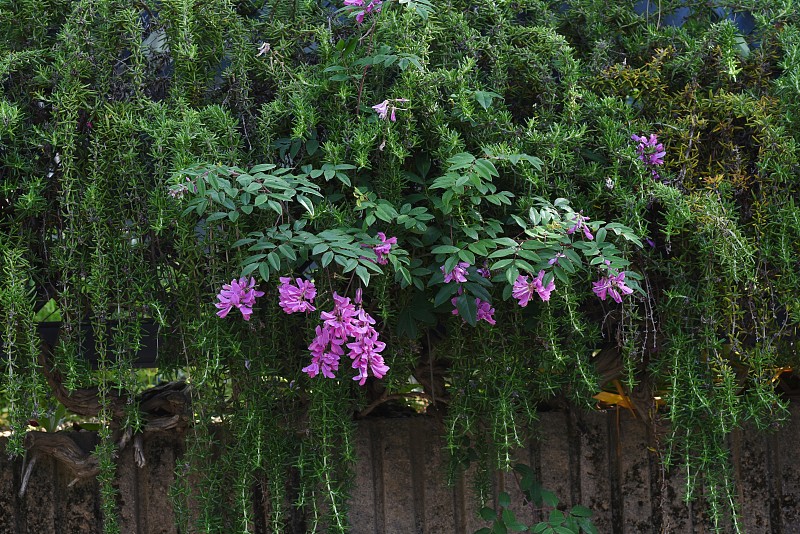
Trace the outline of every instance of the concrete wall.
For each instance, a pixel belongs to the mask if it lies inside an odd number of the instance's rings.
[[[600,533],[699,533],[712,531],[702,504],[684,504],[681,499],[683,479],[680,473],[663,473],[643,425],[624,412],[588,413],[542,412],[539,437],[520,453],[520,460],[534,467],[546,488],[554,490],[564,504],[583,504],[595,511],[595,522]],[[354,534],[471,533],[484,525],[476,515],[471,485],[460,480],[453,488],[445,485],[446,457],[437,423],[427,417],[367,420],[360,423],[356,443],[359,461],[350,518]],[[743,524],[749,533],[800,533],[800,464],[796,457],[800,440],[800,410],[794,408],[791,423],[774,433],[739,432],[731,438]],[[82,481],[69,488],[70,473],[53,459],[40,459],[32,473],[26,494],[20,498],[21,463],[0,457],[0,533],[63,534],[100,532],[97,487],[93,481]],[[130,446],[120,457],[118,472],[123,533],[175,534],[167,492],[173,477],[174,463],[183,450],[178,436],[145,436],[144,452],[147,463],[143,469],[136,468]],[[539,512],[524,508],[512,474],[497,478],[495,486],[510,492],[520,518],[531,523]],[[93,434],[82,433],[75,438],[89,451],[97,440]]]

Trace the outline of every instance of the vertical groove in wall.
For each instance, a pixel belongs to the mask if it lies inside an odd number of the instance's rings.
[[[781,527],[786,534],[793,533],[800,533],[800,464],[797,460],[798,446],[800,442],[800,425],[798,419],[798,411],[795,407],[787,424],[782,430],[782,438],[776,441],[775,453],[778,460],[777,470],[780,487],[779,496],[779,504],[781,511]]]
[[[617,410],[613,412],[607,412],[606,421],[606,431],[608,447],[608,463],[609,481],[611,493],[610,500],[610,514],[611,532],[619,533],[623,533],[623,517],[624,511],[623,506],[621,482],[621,469],[620,460],[621,452],[620,448],[621,444],[620,427],[620,412]]]
[[[384,534],[384,527],[386,520],[386,516],[384,506],[384,475],[382,435],[377,422],[372,421],[369,425],[369,433],[371,445],[372,465],[374,486],[373,490],[374,514],[374,530],[375,534]]]
[[[568,503],[577,504],[581,502],[581,446],[582,424],[578,418],[577,411],[569,408],[566,413],[567,430],[568,438],[568,459],[567,463],[568,467],[569,495],[559,496],[562,502],[566,499]]]
[[[419,420],[419,424],[408,424],[404,434],[406,435],[410,457],[410,467],[411,482],[413,497],[413,511],[415,527],[415,531],[421,534],[426,532],[425,527],[426,508],[425,503],[426,498],[425,485],[426,472],[425,463],[425,436],[428,432],[429,421]]]
[[[373,429],[375,425],[371,422],[362,421],[355,430],[353,446],[357,461],[354,471],[355,475],[351,492],[351,500],[348,508],[349,522],[352,527],[351,534],[372,534],[377,531],[378,512],[376,507],[380,497],[376,494],[376,488],[379,484],[379,479],[381,475],[380,466],[376,464],[375,438]]]
[[[459,473],[455,481],[452,494],[454,517],[455,532],[466,532],[465,503],[464,480],[463,473]]]
[[[23,498],[19,496],[19,491],[21,484],[23,474],[22,469],[22,460],[17,458],[14,462],[6,455],[1,456],[6,463],[4,471],[10,471],[12,484],[8,490],[9,494],[4,495],[4,501],[9,501],[9,505],[4,503],[4,508],[11,506],[13,510],[14,521],[16,528],[16,532],[27,532],[26,515],[23,509]],[[7,445],[4,441],[3,446]]]
[[[153,467],[150,463],[151,459],[145,456],[145,467],[141,469],[137,469],[136,476],[136,495],[138,503],[138,507],[139,519],[138,523],[139,529],[139,534],[150,534],[149,523],[150,525],[149,501],[149,493],[147,489],[149,486],[149,476],[150,472]]]
[[[540,429],[542,420],[541,415],[536,422],[537,428],[529,442],[528,448],[530,460],[529,464],[534,474],[535,480],[540,481],[542,480],[541,444],[542,438]],[[531,503],[530,507],[532,510],[532,524],[536,524],[544,519],[543,513]]]
[[[648,458],[650,485],[649,491],[651,507],[650,514],[653,519],[653,534],[666,534],[664,527],[664,518],[662,505],[666,496],[663,492],[665,491],[664,480],[662,476],[660,454],[654,434],[657,430],[653,421],[648,422],[647,441],[645,444],[649,453]]]
[[[766,473],[766,477],[769,482],[768,487],[770,496],[769,501],[769,513],[771,529],[771,534],[783,534],[780,509],[781,497],[782,490],[779,477],[779,469],[775,455],[777,448],[777,442],[775,433],[765,436],[766,446],[765,463]]]

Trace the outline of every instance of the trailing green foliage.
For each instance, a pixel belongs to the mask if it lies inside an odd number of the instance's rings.
[[[800,146],[800,30],[792,2],[622,2],[525,0],[518,2],[384,2],[380,11],[319,1],[162,2],[0,0],[0,307],[7,319],[2,328],[2,389],[13,432],[8,452],[21,453],[26,424],[49,408],[35,315],[53,298],[63,323],[51,360],[69,389],[96,385],[101,401],[100,479],[106,532],[117,532],[112,424],[140,430],[144,424],[133,398],[142,387],[131,368],[148,321],[161,325],[160,377],[191,382],[194,421],[172,490],[178,523],[186,531],[245,532],[254,528],[253,487],[265,498],[268,528],[347,531],[347,491],[353,474],[352,413],[366,413],[388,398],[404,397],[447,406],[446,435],[455,470],[477,460],[480,497],[488,498],[490,471],[513,468],[512,453],[534,430],[537,404],[562,395],[582,405],[614,380],[667,403],[645,407],[670,423],[664,460],[687,471],[687,496],[703,488],[717,529],[738,528],[725,436],[748,422],[766,429],[785,417],[785,402],[775,393],[776,376],[800,365],[795,342],[800,318]],[[329,310],[332,292],[364,291],[364,305],[377,320],[390,373],[360,389],[348,379],[310,379],[303,372],[315,326],[305,317],[284,315],[277,304],[277,277],[313,277],[322,293],[316,307]],[[213,303],[221,285],[238,276],[259,276],[262,296],[249,322],[215,317]],[[519,276],[535,277],[556,290],[521,309],[511,291]],[[633,292],[619,303],[598,299],[591,283],[623,273]],[[664,147],[663,166],[641,157],[631,137],[655,133]],[[92,371],[80,349],[91,324],[99,368]],[[377,231],[399,239],[381,266]],[[111,394],[130,400],[122,421],[109,411]],[[444,281],[462,262],[472,265],[462,285]],[[495,326],[479,319],[479,301],[493,305]]]

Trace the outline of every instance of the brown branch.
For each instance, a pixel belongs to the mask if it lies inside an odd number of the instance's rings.
[[[99,472],[99,463],[97,457],[83,450],[67,433],[51,433],[32,431],[25,436],[25,446],[28,454],[32,459],[25,474],[25,480],[27,480],[36,458],[43,455],[53,457],[68,467],[74,477],[69,486],[74,485],[78,480],[97,476]],[[24,484],[19,492],[24,493],[26,484]]]
[[[79,415],[95,417],[101,413],[101,405],[99,395],[99,391],[97,387],[77,389],[71,392],[63,385],[63,376],[51,366],[51,362],[47,356],[47,350],[41,350],[39,357],[39,362],[43,373],[56,399],[70,411]],[[121,418],[124,414],[125,401],[119,397],[118,393],[112,389],[108,394],[112,413],[114,418]]]
[[[386,391],[377,399],[356,415],[357,418],[364,418],[376,408],[380,405],[391,400],[408,399],[419,399],[427,401],[428,403],[432,403],[432,397],[426,393],[414,392],[405,393],[387,394]],[[439,402],[443,402],[441,398]]]

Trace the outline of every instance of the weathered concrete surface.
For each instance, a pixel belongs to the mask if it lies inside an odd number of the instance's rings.
[[[588,413],[576,412],[541,412],[535,440],[517,453],[516,459],[531,466],[546,487],[557,494],[564,509],[580,502],[595,511],[595,522],[600,533],[647,534],[712,532],[707,512],[701,503],[683,503],[684,473],[664,471],[648,429],[627,412]],[[452,487],[446,484],[447,460],[440,423],[429,417],[361,420],[354,443],[359,458],[350,514],[352,534],[469,534],[487,524],[478,517],[474,489],[470,481],[461,476]],[[800,534],[800,464],[796,460],[797,445],[800,441],[800,407],[794,406],[790,423],[770,434],[746,430],[734,432],[730,440],[742,526],[752,534]],[[51,458],[38,458],[24,497],[18,494],[22,476],[21,461],[0,457],[0,534],[30,533],[41,534],[100,533],[98,485],[89,479],[69,486],[72,478],[68,470]],[[175,465],[185,448],[179,435],[150,435],[142,440],[146,467],[137,468],[131,445],[118,456],[119,509],[123,534],[176,534],[168,492],[175,475]],[[498,474],[493,481],[495,500],[499,490],[509,492],[517,517],[528,524],[543,519],[544,512],[524,503],[514,473]],[[256,532],[270,532],[263,503],[265,486],[254,488]],[[73,435],[84,450],[92,450],[98,438],[89,432]]]

